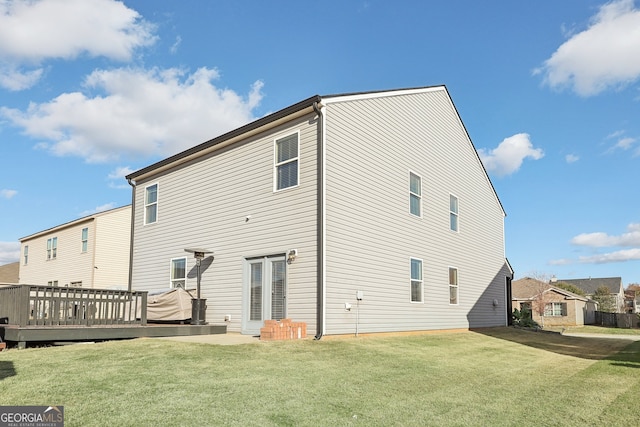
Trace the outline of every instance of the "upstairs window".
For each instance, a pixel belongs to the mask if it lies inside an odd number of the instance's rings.
[[[275,140],[275,183],[276,191],[296,186],[298,185],[299,177],[299,154],[298,133],[297,133]]]
[[[457,232],[458,230],[458,199],[455,195],[450,195],[450,229]]]
[[[87,252],[88,248],[88,228],[83,228],[81,232],[81,250],[83,253]]]
[[[421,177],[411,172],[410,173],[410,181],[409,185],[410,189],[410,213],[416,216],[421,217]]]
[[[450,305],[454,305],[458,304],[458,272],[456,268],[449,268],[449,281]]]
[[[410,261],[411,265],[411,279],[410,284],[411,298],[411,302],[423,302],[423,287],[422,264],[422,260],[413,258],[412,257]]]
[[[24,259],[24,265],[27,265],[28,263],[28,252],[29,248],[27,244],[25,247],[24,245],[24,255],[23,253]]]
[[[181,288],[185,289],[186,285],[186,258],[177,258],[171,260],[171,288]]]
[[[144,224],[151,224],[157,222],[157,213],[158,191],[158,184],[154,184],[145,188],[145,213]]]
[[[47,260],[56,259],[57,255],[57,237],[55,237],[47,240]]]

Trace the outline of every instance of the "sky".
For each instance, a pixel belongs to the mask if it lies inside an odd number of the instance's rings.
[[[624,285],[640,282],[640,113],[640,4],[632,0],[544,0],[524,2],[509,0],[423,0],[227,1],[0,0],[0,265],[19,260],[21,237],[100,211],[131,204],[131,189],[123,176],[311,96],[440,85],[445,84],[507,213],[505,220],[506,254],[518,278],[527,276],[567,278],[622,277]]]

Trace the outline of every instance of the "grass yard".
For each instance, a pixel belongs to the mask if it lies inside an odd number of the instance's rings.
[[[66,426],[347,426],[364,425],[387,426],[486,426],[509,425],[572,426],[596,425],[637,426],[640,401],[640,342],[613,339],[573,337],[503,328],[479,332],[329,339],[319,341],[273,342],[231,346],[186,343],[155,339],[143,339],[93,344],[5,351],[0,354],[0,405],[64,405]]]

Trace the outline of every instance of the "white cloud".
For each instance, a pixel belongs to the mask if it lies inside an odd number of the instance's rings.
[[[171,155],[254,120],[252,110],[261,102],[263,82],[258,81],[253,84],[248,94],[244,97],[229,89],[220,89],[211,83],[220,76],[215,69],[201,68],[191,74],[175,68],[167,69],[155,68],[151,70],[128,69],[96,70],[86,78],[84,92],[63,93],[47,103],[33,104],[25,111],[0,107],[0,115],[8,119],[16,126],[23,128],[25,134],[48,142],[37,144],[38,148],[45,148],[57,156],[79,156],[92,163],[115,161],[123,157],[134,158],[155,156],[160,157]],[[105,95],[89,95],[88,92],[101,92]]]
[[[565,156],[565,159],[567,163],[573,163],[578,161],[579,160],[579,156],[573,154],[569,154]]]
[[[4,66],[0,63],[0,86],[12,91],[18,91],[30,88],[38,82],[43,74],[44,69],[38,69],[30,71],[20,71],[15,66],[9,65]]]
[[[617,251],[608,253],[589,256],[580,257],[579,261],[582,263],[598,264],[609,263],[623,262],[627,261],[640,260],[640,248],[630,249]]]
[[[0,265],[3,265],[14,262],[19,261],[20,257],[20,242],[0,242]]]
[[[137,48],[152,45],[155,41],[154,26],[144,21],[136,11],[115,0],[48,0],[30,1],[6,0],[0,2],[0,64],[0,85],[11,90],[21,90],[29,87],[36,83],[43,73],[40,63],[48,59],[73,59],[84,54],[95,57],[101,56],[120,61],[130,61]]]
[[[618,141],[614,147],[615,148],[619,148],[623,150],[628,150],[628,149],[632,148],[636,141],[636,139],[634,138],[629,137],[625,137],[618,140]]]
[[[618,0],[603,5],[594,17],[586,30],[574,34],[554,52],[534,74],[543,73],[545,84],[558,89],[568,87],[581,96],[591,96],[610,88],[620,88],[640,78],[640,15],[640,11],[634,7],[634,0]]]
[[[572,245],[584,246],[593,248],[616,247],[631,247],[628,249],[617,250],[605,253],[597,253],[585,256],[580,256],[577,260],[563,259],[553,260],[549,262],[552,265],[564,265],[576,262],[587,264],[597,264],[622,262],[636,260],[640,260],[640,223],[632,223],[627,226],[627,232],[620,235],[609,235],[603,232],[585,233],[580,234],[571,239]]]
[[[182,42],[182,39],[179,35],[178,37],[177,35],[176,40],[174,43],[170,48],[170,53],[174,54],[177,53],[178,49]]]
[[[620,137],[624,135],[626,131],[624,130],[618,130],[613,132],[606,137],[608,139],[614,139]]]
[[[6,189],[2,189],[1,191],[0,189],[0,197],[8,199],[10,199],[15,196],[18,192],[15,190]]]
[[[617,236],[611,236],[603,232],[584,233],[574,237],[570,242],[575,245],[594,247],[636,246],[640,246],[640,223],[632,223],[627,226],[627,232]]]
[[[84,211],[79,214],[80,217],[82,217],[109,210],[114,208],[117,207],[116,203],[112,202],[111,202],[96,207],[96,208],[89,210]]]
[[[134,170],[127,166],[123,167],[118,167],[108,174],[108,178],[111,179],[124,179],[124,177],[134,172]]]
[[[537,160],[542,158],[544,154],[542,149],[534,148],[529,135],[525,133],[520,133],[504,139],[497,147],[489,151],[484,149],[479,149],[478,152],[486,169],[490,172],[492,172],[499,176],[510,175],[518,170],[526,158]]]
[[[628,151],[634,149],[632,156],[635,157],[640,155],[640,147],[638,143],[638,139],[633,137],[626,136],[626,132],[624,130],[620,130],[610,134],[605,138],[608,140],[615,140],[615,144],[609,147],[606,153],[611,153],[619,150],[624,151]]]
[[[123,167],[118,167],[109,173],[107,177],[109,181],[109,187],[117,189],[129,189],[131,188],[125,179],[125,177],[135,171],[128,166]]]
[[[573,260],[564,258],[566,259],[561,259],[553,260],[549,261],[549,264],[552,265],[559,265],[557,266],[565,265],[569,265],[573,263]]]

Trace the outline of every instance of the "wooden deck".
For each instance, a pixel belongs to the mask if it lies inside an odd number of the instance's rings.
[[[18,348],[25,348],[27,343],[36,342],[92,341],[136,338],[220,334],[226,334],[226,324],[210,325],[204,324],[147,324],[147,292],[104,289],[91,289],[29,285],[14,285],[0,289],[0,341],[13,342],[18,343]]]
[[[146,325],[108,325],[86,326],[32,326],[0,325],[0,334],[4,341],[18,343],[18,348],[25,348],[27,343],[39,342],[93,341],[150,337],[184,336],[195,335],[226,334],[227,325],[198,325],[166,324],[148,324]]]

